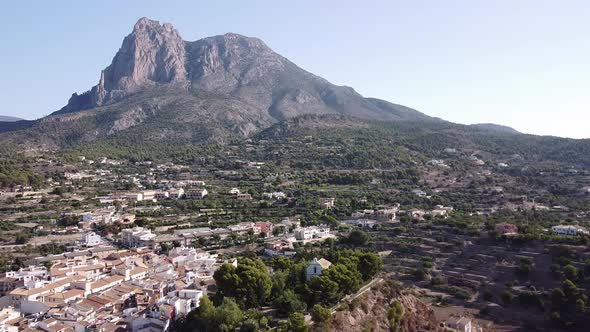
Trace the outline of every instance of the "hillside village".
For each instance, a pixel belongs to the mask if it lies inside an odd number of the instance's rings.
[[[26,164],[45,178],[43,185],[12,185],[1,190],[2,272],[0,283],[2,307],[0,326],[7,331],[181,331],[185,324],[206,321],[198,315],[201,303],[222,310],[231,310],[243,320],[227,323],[239,328],[244,319],[258,330],[293,330],[296,324],[306,324],[317,330],[326,324],[342,324],[341,320],[370,314],[358,308],[358,300],[369,301],[393,281],[406,295],[414,298],[433,316],[428,328],[456,331],[506,331],[520,327],[584,321],[576,311],[561,312],[554,305],[556,291],[565,293],[563,302],[584,303],[590,265],[588,238],[587,171],[544,166],[531,176],[539,182],[550,181],[557,172],[562,178],[561,183],[579,187],[565,196],[552,196],[521,181],[530,173],[515,173],[521,166],[516,156],[510,162],[457,149],[446,149],[438,154],[446,159],[429,159],[416,156],[398,162],[413,165],[403,174],[399,170],[324,168],[313,166],[325,160],[293,159],[303,141],[323,147],[321,138],[306,137],[302,141],[290,139],[278,146],[261,139],[241,147],[229,146],[214,156],[206,156],[191,163],[124,160],[108,157],[37,155]],[[235,294],[226,274],[248,270],[269,281],[269,290],[261,298]],[[289,299],[274,291],[276,282],[289,275],[299,275]],[[342,289],[330,286],[342,271],[356,271],[358,280]],[[244,155],[267,155],[270,149],[284,154],[279,158],[244,159]],[[367,265],[361,266],[357,260],[367,254]],[[402,324],[414,324],[409,313]],[[383,315],[383,326],[394,324]],[[320,319],[322,310],[333,313]],[[330,142],[333,152],[341,149]],[[305,160],[308,165],[294,165]],[[222,300],[231,297],[237,302]]]

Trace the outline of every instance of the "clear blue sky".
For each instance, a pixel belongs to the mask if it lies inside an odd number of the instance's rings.
[[[528,133],[589,138],[590,132],[590,0],[551,1],[537,0],[357,1],[330,0],[270,1],[68,1],[3,1],[0,24],[0,114],[24,117],[30,119],[49,114],[64,105],[72,92],[83,92],[98,82],[100,70],[107,66],[138,18],[144,16],[173,24],[187,41],[232,31],[261,38],[272,48],[307,70],[338,84],[351,86],[364,95],[384,99],[412,107],[430,115],[461,123],[493,122],[508,125]]]

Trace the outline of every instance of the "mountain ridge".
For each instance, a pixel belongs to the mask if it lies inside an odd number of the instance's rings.
[[[103,70],[98,84],[80,95],[74,92],[67,105],[53,114],[63,114],[113,104],[143,90],[165,86],[175,86],[179,89],[194,90],[222,93],[252,105],[268,115],[274,122],[309,113],[344,113],[375,120],[433,119],[415,110],[383,101],[377,103],[373,98],[365,98],[349,87],[337,86],[300,68],[286,58],[274,52],[262,40],[233,33],[203,38],[195,41],[185,41],[171,24],[142,18],[134,25],[133,31],[124,38],[122,45],[110,65]]]
[[[12,122],[23,121],[24,119],[12,116],[8,116],[0,115],[0,122]]]
[[[493,131],[506,134],[522,134],[522,133],[511,127],[503,125],[501,125],[493,123],[476,123],[478,124],[474,124],[470,125],[470,126],[481,129]]]
[[[363,131],[384,144],[403,144],[412,149],[429,146],[449,145],[461,141],[464,146],[513,153],[530,150],[533,145],[537,156],[550,157],[541,147],[573,161],[590,165],[590,160],[582,155],[590,150],[589,140],[571,140],[520,134],[506,135],[506,127],[495,125],[460,125],[426,115],[411,108],[375,98],[364,97],[350,87],[334,85],[325,79],[306,71],[268,47],[262,40],[231,33],[186,42],[170,24],[142,18],[135,24],[131,33],[125,37],[111,64],[102,71],[98,84],[81,94],[74,93],[65,107],[39,120],[0,123],[0,146],[23,146],[33,150],[63,150],[96,143],[100,146],[115,144],[130,150],[157,145],[164,152],[164,144],[187,145],[223,144],[238,139],[261,137],[278,138],[282,135],[315,130]],[[392,139],[378,138],[378,132]]]

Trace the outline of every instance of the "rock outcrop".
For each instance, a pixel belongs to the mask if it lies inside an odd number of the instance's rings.
[[[234,137],[249,137],[284,121],[303,117],[302,121],[286,126],[285,131],[310,124],[314,128],[330,127],[351,128],[366,127],[366,120],[391,121],[438,121],[412,109],[380,100],[363,97],[352,88],[333,84],[300,68],[286,58],[276,53],[261,40],[232,33],[190,41],[184,40],[173,26],[142,17],[126,37],[109,65],[102,72],[97,85],[82,94],[74,93],[63,108],[49,116],[33,121],[20,121],[17,125],[0,123],[0,132],[16,132],[10,136],[15,141],[35,145],[42,144],[53,149],[74,146],[104,139],[143,143],[170,141],[193,143],[222,143]]]
[[[145,88],[150,88],[160,84],[185,84],[187,79],[186,66],[186,44],[171,24],[164,24],[142,17],[135,25],[131,34],[124,38],[122,45],[109,66],[102,71],[98,84],[89,91],[80,96],[74,94],[65,108],[60,112],[69,112],[101,106],[114,103]]]
[[[336,312],[333,316],[330,330],[335,331],[350,332],[357,331],[390,331],[391,324],[387,316],[388,309],[392,306],[394,302],[399,302],[403,308],[401,318],[396,324],[396,331],[403,332],[415,332],[424,331],[443,332],[444,328],[440,327],[440,323],[437,320],[432,309],[426,304],[393,281],[389,280],[377,287],[368,291],[360,297],[352,301],[347,310],[341,310]]]
[[[135,25],[131,34],[124,38],[122,45],[108,67],[102,71],[98,84],[85,93],[72,95],[67,105],[55,113],[62,114],[111,105],[143,91],[164,87],[174,87],[189,93],[196,91],[205,91],[240,100],[254,107],[264,117],[272,117],[275,122],[307,114],[327,114],[340,113],[373,120],[401,120],[432,119],[416,111],[397,105],[365,98],[349,87],[337,86],[300,68],[290,61],[272,50],[261,40],[230,33],[189,42],[183,40],[177,30],[167,23],[162,23],[142,17]]]

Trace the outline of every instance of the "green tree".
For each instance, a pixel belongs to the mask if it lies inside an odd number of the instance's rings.
[[[29,240],[30,236],[26,234],[21,234],[23,233],[16,235],[16,241],[15,239],[16,244],[24,244]]]
[[[161,246],[161,253],[165,255],[167,255],[170,250],[170,245],[169,245],[166,243],[161,243],[160,248]]]
[[[199,307],[190,313],[184,323],[179,330],[183,332],[201,331],[206,332],[228,332],[233,331],[242,324],[244,315],[236,302],[230,298],[224,298],[221,304],[216,308],[207,296],[206,296],[201,299]]]
[[[317,305],[314,305],[311,311],[311,316],[313,321],[318,324],[323,324],[328,323],[331,317],[331,313],[329,309],[319,304],[315,304]]]
[[[249,319],[245,321],[240,328],[240,332],[255,332],[259,331],[259,322],[254,319]]]
[[[507,306],[511,304],[513,299],[513,295],[508,291],[503,291],[505,292],[502,292],[500,297],[504,305]]]
[[[200,301],[199,307],[188,315],[186,322],[183,326],[183,331],[189,331],[193,330],[198,331],[214,331],[214,327],[215,307],[211,301],[206,295]]]
[[[233,299],[229,298],[224,298],[222,304],[216,308],[215,313],[215,322],[221,332],[228,332],[233,331],[239,326],[240,326],[243,320],[243,314],[239,306]]]
[[[390,306],[387,311],[387,317],[390,327],[390,331],[393,332],[397,332],[399,331],[401,326],[400,325],[401,320],[404,314],[404,309],[400,302],[396,299]]]
[[[287,288],[282,294],[277,297],[273,303],[274,307],[278,309],[280,315],[288,316],[295,312],[301,312],[305,311],[307,307],[305,303],[300,300],[293,290]]]
[[[224,297],[233,297],[248,308],[259,307],[265,304],[271,293],[272,282],[268,272],[267,268],[261,260],[257,259],[243,258],[238,261],[237,268],[230,264],[224,264],[215,272],[214,276],[218,289],[218,295]]]
[[[354,230],[349,234],[348,239],[348,241],[351,245],[356,246],[365,246],[368,244],[369,240],[369,236],[364,232],[360,230]]]
[[[566,298],[565,294],[562,289],[558,288],[552,290],[550,298],[551,298],[551,304],[554,308],[558,309],[566,303]]]
[[[346,266],[342,264],[333,264],[330,268],[322,272],[322,275],[326,275],[329,279],[333,281],[337,284],[340,291],[345,294],[350,294],[358,290],[362,278],[360,272],[350,269]]]
[[[566,298],[569,303],[575,303],[580,294],[580,291],[576,285],[570,280],[566,279],[562,284],[562,288],[564,295],[565,293]]]
[[[290,331],[297,332],[305,332],[309,331],[309,329],[306,324],[305,322],[305,318],[303,314],[304,313],[296,312],[289,316],[288,323]]]
[[[272,266],[274,270],[288,270],[294,265],[292,260],[286,257],[282,256],[276,256],[278,257],[274,257],[271,261],[271,266]]]
[[[358,269],[359,269],[362,275],[363,280],[368,280],[380,271],[382,267],[382,262],[378,255],[371,253],[362,253],[359,257]]]
[[[578,269],[574,266],[570,264],[567,265],[563,267],[563,271],[565,278],[570,280],[575,281],[578,279],[579,274]]]
[[[339,287],[338,283],[330,279],[330,277],[326,275],[319,275],[321,276],[314,277],[311,281],[311,289],[313,294],[313,298],[308,302],[328,304],[332,304],[337,302],[339,298]]]

